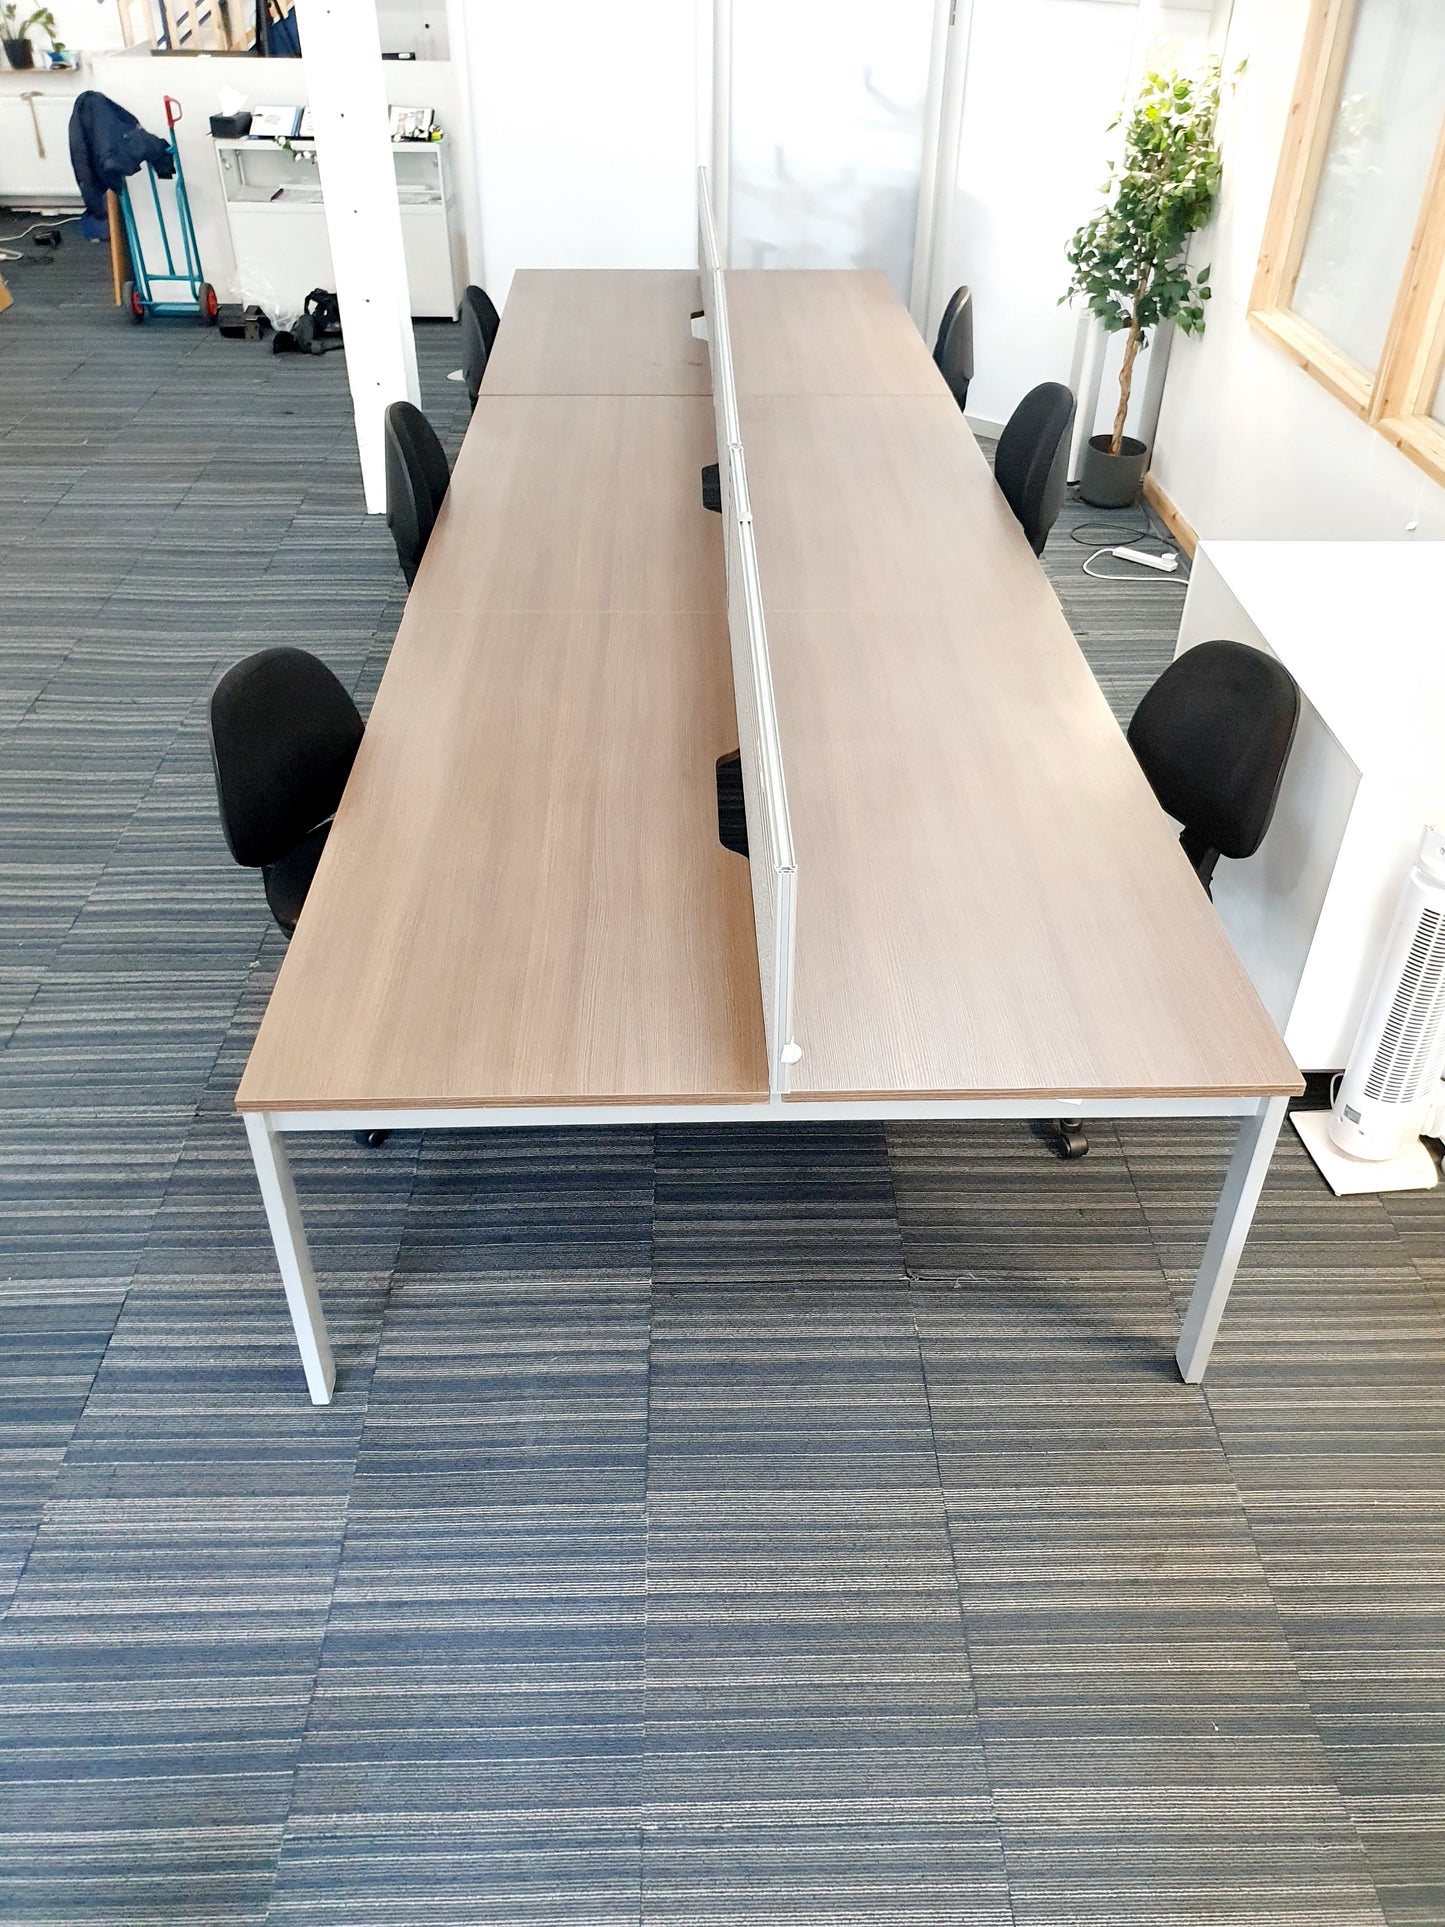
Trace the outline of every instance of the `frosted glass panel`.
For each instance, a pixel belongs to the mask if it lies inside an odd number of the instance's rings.
[[[1440,0],[1359,0],[1327,153],[1292,304],[1295,312],[1364,369],[1376,369],[1403,275],[1445,104],[1445,4]]]
[[[737,267],[877,267],[886,271],[906,301],[911,277],[933,12],[932,0],[838,0],[824,8],[814,0],[733,0],[730,265]]]

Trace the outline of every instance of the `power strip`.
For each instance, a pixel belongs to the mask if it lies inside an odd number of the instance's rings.
[[[1115,558],[1150,568],[1163,573],[1174,573],[1178,567],[1178,557],[1174,551],[1166,551],[1159,555],[1152,555],[1127,547],[1116,547],[1111,552]]]

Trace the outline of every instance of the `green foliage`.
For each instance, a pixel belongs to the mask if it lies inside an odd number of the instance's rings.
[[[52,45],[58,46],[56,22],[52,13],[45,7],[35,8],[24,20],[20,19],[20,0],[7,0],[7,4],[0,5],[0,38],[11,40],[29,39],[31,28],[37,28],[46,35]]]
[[[1156,325],[1171,320],[1185,333],[1202,333],[1210,291],[1208,267],[1192,271],[1186,257],[1191,236],[1206,224],[1214,211],[1221,179],[1221,156],[1214,136],[1222,86],[1219,65],[1213,63],[1196,76],[1148,72],[1125,127],[1123,154],[1105,183],[1106,203],[1075,233],[1066,252],[1073,276],[1064,300],[1081,299],[1107,332],[1129,331],[1115,439],[1116,453],[1128,404],[1134,358]]]

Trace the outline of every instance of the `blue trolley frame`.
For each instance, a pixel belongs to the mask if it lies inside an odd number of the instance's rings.
[[[173,185],[180,246],[174,246],[155,171],[149,162],[144,165],[165,260],[165,271],[146,263],[128,182],[122,183],[120,198],[138,318],[140,314],[197,318],[208,324],[216,318],[215,296],[202,273],[196,237],[175,130],[182,115],[181,103],[168,95],[165,100],[169,147],[174,166]],[[158,292],[185,288],[185,298],[174,292]]]

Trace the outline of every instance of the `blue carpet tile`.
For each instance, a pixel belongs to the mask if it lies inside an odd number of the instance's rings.
[[[1445,1916],[1445,1193],[1335,1202],[1287,1131],[1205,1388],[1178,1384],[1171,1347],[1228,1155],[1228,1129],[1202,1122],[1098,1125],[1087,1161],[1063,1166],[1025,1125],[652,1128],[310,1139],[293,1152],[339,1366],[335,1405],[309,1405],[233,1095],[284,949],[254,877],[230,863],[219,832],[204,730],[207,691],[226,664],[268,641],[312,647],[370,704],[405,600],[386,527],[362,510],[342,358],[289,359],[179,323],[127,327],[108,304],[105,253],[68,239],[53,265],[14,267],[0,408],[0,1489],[0,1918],[91,1927],[455,1923],[963,1923],[983,1927],[1435,1927]],[[1141,524],[1068,505],[1045,558],[1068,616],[1121,719],[1170,657],[1183,583],[1099,584],[1079,573],[1087,549]],[[418,327],[424,404],[454,454],[466,424],[454,328]]]

